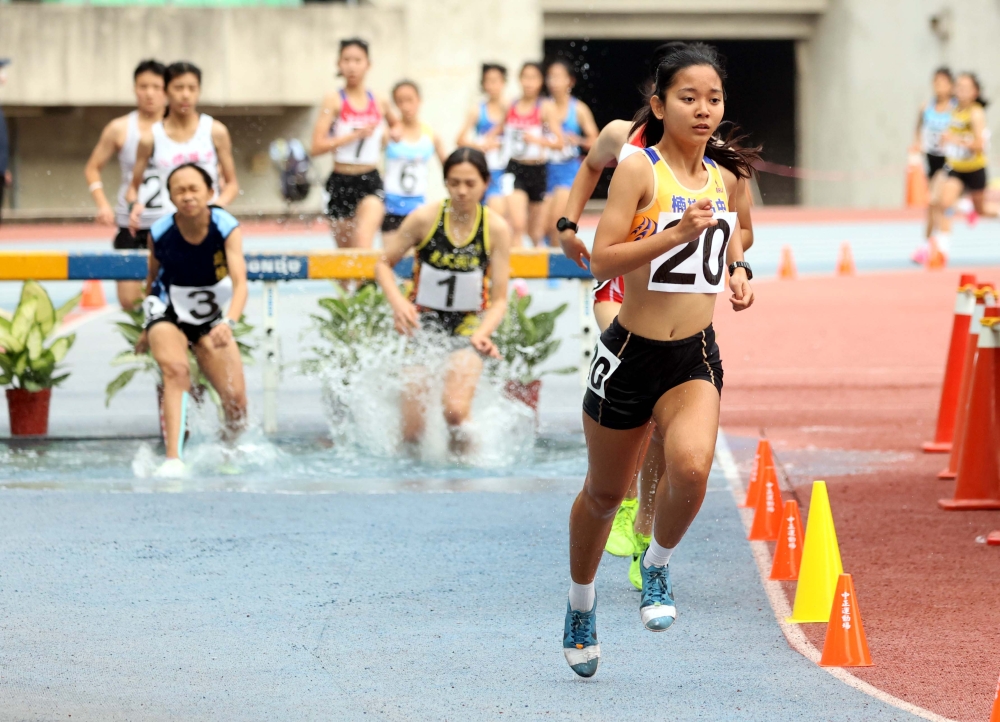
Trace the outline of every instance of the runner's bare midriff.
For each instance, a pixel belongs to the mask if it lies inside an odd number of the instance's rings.
[[[679,340],[700,332],[712,322],[717,294],[687,293],[666,293],[648,290],[650,264],[645,265],[625,275],[625,288],[624,301],[618,315],[619,323],[630,332],[651,340]]]

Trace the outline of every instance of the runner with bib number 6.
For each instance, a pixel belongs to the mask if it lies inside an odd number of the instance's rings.
[[[143,302],[146,326],[136,346],[137,354],[150,350],[160,368],[163,381],[163,421],[167,460],[155,474],[159,476],[181,476],[186,472],[181,456],[191,382],[187,348],[193,349],[198,365],[221,398],[225,419],[224,438],[231,441],[245,426],[247,404],[242,360],[232,332],[243,311],[247,297],[246,270],[238,221],[224,209],[208,205],[212,195],[211,176],[200,166],[190,163],[177,167],[169,176],[166,185],[177,211],[156,221],[150,230],[150,252],[146,287],[151,291]]]
[[[620,313],[598,342],[583,405],[583,423],[588,449],[588,475],[570,513],[570,589],[565,621],[563,647],[567,662],[580,677],[595,674],[601,656],[597,637],[594,580],[617,508],[629,487],[651,417],[662,432],[665,471],[656,488],[652,539],[639,563],[642,580],[640,618],[647,631],[665,631],[677,618],[668,566],[671,555],[703,503],[717,435],[723,370],[711,323],[717,294],[724,291],[727,263],[732,307],[739,312],[753,303],[749,267],[744,262],[735,205],[752,173],[758,149],[741,149],[734,129],[725,139],[716,134],[724,114],[724,71],[716,50],[698,42],[669,53],[659,64],[648,104],[635,116],[633,133],[645,124],[645,139],[649,147],[621,161],[613,177],[606,206],[596,232],[590,267],[598,281],[624,275],[625,291]]]
[[[422,206],[408,215],[376,266],[375,276],[393,309],[396,330],[409,336],[428,329],[451,337],[453,349],[444,372],[443,408],[445,420],[451,431],[452,451],[464,451],[460,427],[470,414],[474,393],[483,368],[483,357],[501,357],[491,337],[505,316],[509,270],[510,231],[506,222],[481,204],[491,178],[485,155],[480,150],[466,147],[454,151],[443,164],[448,200]],[[423,437],[427,369],[410,369],[402,400],[403,438],[410,443]],[[392,269],[411,248],[415,248],[412,292],[408,299],[400,292]]]

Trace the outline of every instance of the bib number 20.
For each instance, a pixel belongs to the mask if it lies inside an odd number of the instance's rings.
[[[735,224],[735,213],[716,214],[717,225],[708,228],[697,238],[654,259],[651,263],[649,290],[665,292],[716,293],[721,291],[726,252]],[[661,231],[680,224],[679,214],[668,214],[675,217],[660,226]]]

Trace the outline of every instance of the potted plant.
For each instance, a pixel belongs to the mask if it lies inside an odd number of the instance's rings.
[[[122,310],[128,320],[116,322],[117,330],[129,347],[121,351],[112,360],[112,365],[127,367],[106,386],[106,408],[115,395],[128,385],[138,373],[147,373],[153,375],[157,381],[157,398],[160,411],[161,431],[163,426],[162,407],[163,389],[159,366],[153,358],[151,353],[137,354],[134,348],[143,330],[144,314],[141,308]],[[217,393],[202,373],[193,352],[189,349],[188,355],[192,384],[191,397],[198,404],[202,403],[207,394],[221,411],[221,402]],[[245,365],[252,365],[254,348],[243,339],[255,328],[245,322],[245,316],[241,316],[240,320],[233,330],[233,335]]]
[[[58,309],[54,308],[48,294],[40,284],[29,280],[24,283],[17,308],[10,319],[0,317],[0,386],[8,387],[6,393],[12,435],[19,436],[47,435],[51,389],[69,377],[68,373],[56,375],[59,365],[75,341],[75,333],[60,337],[47,346],[47,342],[54,336],[61,321],[80,301],[79,294]]]
[[[558,350],[561,340],[551,338],[556,320],[568,308],[565,303],[550,311],[529,315],[528,310],[532,300],[531,295],[526,292],[515,289],[508,304],[508,312],[493,338],[505,362],[507,377],[504,388],[505,395],[512,400],[521,401],[537,412],[542,377],[546,374],[566,374],[575,372],[577,367],[567,367],[536,372],[537,367]]]
[[[318,303],[324,314],[310,314],[321,343],[312,347],[315,357],[302,361],[302,372],[307,373],[319,373],[321,369],[332,364],[347,366],[358,363],[358,348],[376,339],[391,337],[394,331],[392,310],[384,294],[375,283],[365,283],[353,295],[341,290],[337,297],[327,297],[319,299]]]

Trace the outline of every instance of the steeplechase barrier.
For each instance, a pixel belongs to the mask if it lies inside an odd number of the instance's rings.
[[[266,434],[277,432],[277,394],[280,377],[280,351],[277,332],[278,286],[279,281],[324,280],[373,280],[375,266],[381,254],[378,250],[334,250],[295,253],[245,253],[248,281],[263,282],[262,363],[264,392],[263,423]],[[10,250],[0,250],[0,281],[25,281],[145,280],[147,273],[147,251],[97,251],[89,252]],[[592,311],[590,292],[591,274],[560,253],[542,249],[512,249],[510,255],[511,277],[527,279],[569,279],[578,281],[580,300],[580,379],[584,388],[597,336],[597,327]],[[399,278],[412,277],[413,258],[405,258],[393,269]]]

